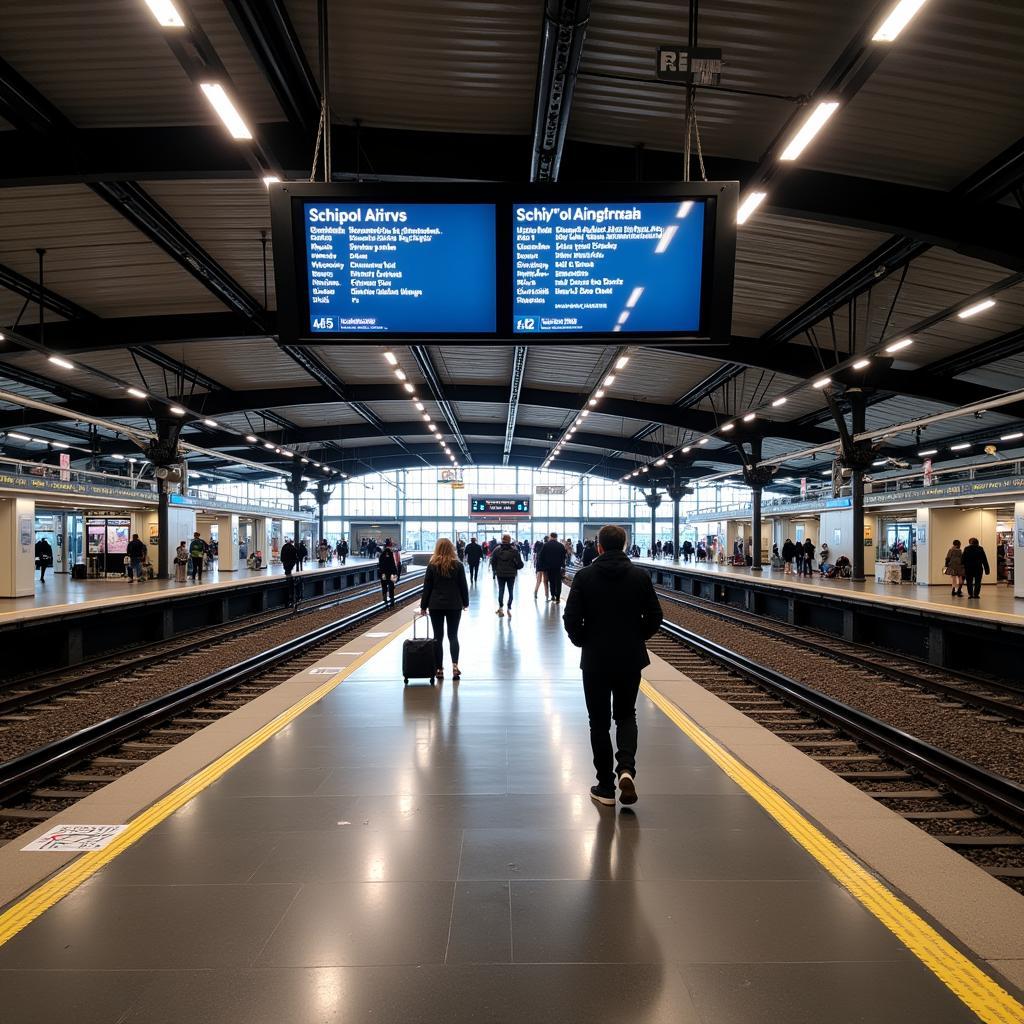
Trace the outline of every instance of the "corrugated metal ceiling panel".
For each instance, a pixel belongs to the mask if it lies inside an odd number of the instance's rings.
[[[889,57],[807,153],[803,163],[815,168],[949,190],[1019,139],[1021,134],[1021,97],[1024,93],[1024,5],[996,0],[947,0],[926,6],[894,46]]]
[[[334,5],[331,14],[331,73],[333,117],[341,123],[361,119],[364,124],[388,127],[495,133],[529,133],[543,5],[539,0],[433,0],[428,5],[414,0],[380,0],[370,5]],[[316,65],[316,6],[308,0],[288,0],[288,8],[311,64]],[[528,167],[528,152],[523,153],[523,168]]]
[[[717,359],[681,355],[652,348],[638,348],[631,352],[627,366],[621,371],[615,370],[616,380],[611,390],[616,398],[627,398],[659,404],[671,405],[722,365]]]
[[[524,387],[532,388],[551,388],[555,390],[589,391],[598,385],[616,350],[614,346],[588,345],[570,345],[554,346],[548,345],[532,349],[527,363]],[[618,382],[609,389],[609,394],[617,394]]]
[[[257,302],[271,309],[276,307],[272,250],[269,243],[270,231],[269,201],[266,188],[260,181],[145,182],[145,189]],[[260,230],[267,232],[268,248],[265,278]],[[264,298],[264,279],[267,284],[267,299]]]
[[[699,40],[703,45],[723,47],[723,86],[773,96],[736,94],[714,89],[699,89],[698,108],[703,146],[707,153],[757,160],[795,106],[791,98],[810,92],[874,5],[872,0],[857,0],[842,4],[822,4],[807,0],[789,0],[783,7],[765,0],[705,0],[700,6]],[[682,151],[682,90],[653,79],[657,46],[686,42],[687,6],[671,0],[604,0],[594,4],[570,128],[571,137],[622,145],[645,145]]]
[[[186,346],[176,345],[161,345],[155,347],[195,368],[225,386],[237,390],[255,390],[288,386],[314,386],[316,382],[270,339],[249,338],[233,341],[228,344],[216,341],[191,343]]]
[[[51,379],[58,383],[65,383],[81,391],[103,397],[120,398],[125,397],[123,389],[83,370],[68,372],[55,369],[48,361],[45,355],[32,351],[4,355],[3,361],[42,377]],[[92,365],[103,370],[102,360],[93,360],[91,356],[86,360],[77,360],[79,367]],[[139,378],[133,366],[129,372],[125,372],[124,379],[136,383]],[[55,400],[52,394],[41,395],[41,400],[60,403],[62,400]],[[118,371],[124,369],[124,360],[117,361]],[[4,384],[6,390],[14,390],[13,385]]]
[[[1024,388],[1024,354],[1019,354],[995,362],[983,368],[959,375],[959,379],[995,388],[1001,391],[1014,390]]]
[[[119,316],[223,310],[223,306],[197,281],[85,186],[64,185],[41,188],[13,188],[0,190],[0,261],[33,280],[37,275],[37,247],[46,248],[46,286],[101,316]]]
[[[468,346],[431,346],[430,351],[434,364],[445,383],[457,384],[510,385],[514,346],[487,344]],[[531,357],[527,354],[527,367]]]
[[[337,426],[365,422],[361,416],[346,403],[326,403],[306,406],[274,407],[272,411],[301,427],[320,427]]]

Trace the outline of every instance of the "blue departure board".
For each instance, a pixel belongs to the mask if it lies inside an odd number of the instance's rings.
[[[598,204],[513,204],[513,329],[515,333],[693,333],[700,328],[705,209],[703,201],[670,201]]]
[[[303,204],[310,333],[316,334],[347,333],[492,333],[496,327],[495,267],[495,204],[387,204],[331,201]]]

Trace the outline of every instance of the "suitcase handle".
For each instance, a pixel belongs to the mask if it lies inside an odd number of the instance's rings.
[[[427,628],[426,638],[431,638],[432,635],[431,624],[429,613],[422,617],[418,610],[414,615],[413,626],[413,639],[418,639],[416,632],[416,628],[419,621],[422,619],[426,622]]]

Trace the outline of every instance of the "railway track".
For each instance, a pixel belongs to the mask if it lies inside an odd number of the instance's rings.
[[[925,741],[882,720],[683,626],[667,621],[649,645],[651,650],[715,695],[970,860],[1011,887],[1024,893],[1024,786]]]
[[[804,626],[780,625],[771,620],[696,597],[683,596],[656,586],[660,599],[678,606],[694,609],[722,620],[753,629],[762,634],[859,668],[867,672],[959,702],[1000,718],[1016,726],[1024,726],[1024,689],[1021,685],[980,676],[958,670],[939,668],[923,660],[854,642]]]
[[[353,635],[394,613],[377,601],[358,609],[343,618],[315,628],[120,713],[0,764],[0,842],[9,840],[149,760],[288,679],[336,649]],[[396,602],[404,604],[419,596],[423,584],[411,582],[396,594]]]

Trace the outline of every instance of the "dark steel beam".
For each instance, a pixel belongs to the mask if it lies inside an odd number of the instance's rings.
[[[525,370],[529,348],[524,345],[516,345],[513,351],[513,359],[503,453],[503,465],[507,465],[513,442],[522,388],[525,376]]]
[[[472,462],[472,453],[461,429],[457,418],[426,346],[414,345],[410,349],[437,405],[464,457],[468,462]]]
[[[98,320],[96,316],[72,301],[44,286],[42,293],[42,303],[45,309],[78,324],[94,323]],[[5,288],[26,299],[35,306],[40,300],[39,284],[9,267],[0,264],[0,288]],[[38,333],[38,327],[32,324],[33,333]],[[51,325],[47,323],[46,328],[48,335]]]
[[[558,180],[575,85],[581,60],[590,13],[591,0],[545,0],[535,92],[530,180],[554,182]]]

